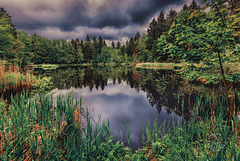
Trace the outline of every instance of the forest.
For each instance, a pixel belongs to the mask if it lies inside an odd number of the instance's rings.
[[[107,46],[106,43],[101,36],[91,38],[87,35],[85,40],[74,39],[70,40],[49,40],[36,34],[30,35],[23,31],[16,31],[14,24],[11,21],[11,17],[3,7],[0,11],[1,19],[1,58],[4,58],[12,62],[25,64],[30,63],[68,63],[89,63],[102,62],[105,55],[108,59],[105,61],[113,61],[115,56],[121,62],[126,59],[133,62],[157,62],[179,61],[182,59],[189,61],[198,62],[202,60],[206,53],[219,51],[223,53],[223,49],[229,49],[231,53],[236,53],[239,49],[239,18],[238,19],[239,7],[236,1],[227,2],[223,5],[209,4],[201,8],[194,0],[189,6],[185,4],[179,13],[171,9],[168,14],[164,14],[162,10],[156,20],[155,17],[149,25],[147,33],[141,36],[139,32],[124,44],[116,43],[112,42],[111,46]],[[219,4],[223,4],[220,0]],[[204,10],[211,10],[207,12]]]

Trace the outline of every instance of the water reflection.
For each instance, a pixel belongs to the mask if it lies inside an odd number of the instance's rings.
[[[138,70],[127,67],[120,67],[116,68],[87,68],[83,69],[77,68],[68,68],[58,69],[50,72],[42,71],[37,71],[42,75],[51,76],[54,84],[54,88],[53,92],[57,94],[67,95],[70,94],[77,98],[82,96],[87,100],[84,105],[88,107],[94,120],[98,120],[99,116],[105,121],[109,118],[111,131],[117,141],[121,136],[120,130],[124,134],[123,123],[126,118],[126,129],[125,133],[127,133],[127,129],[130,129],[131,137],[131,146],[135,149],[141,145],[142,135],[142,129],[145,129],[148,122],[153,123],[157,118],[158,125],[162,124],[164,120],[171,125],[174,116],[175,120],[180,119],[183,112],[186,118],[190,118],[190,112],[188,109],[188,102],[186,99],[183,107],[180,102],[178,93],[182,86],[181,84],[182,78],[172,71],[152,70]]]
[[[156,118],[159,126],[166,120],[166,122],[171,124],[174,116],[176,120],[181,118],[174,113],[170,114],[165,110],[162,110],[160,114],[157,109],[152,107],[147,98],[147,93],[140,90],[136,90],[133,88],[129,87],[125,81],[121,82],[121,84],[113,84],[113,81],[108,81],[106,86],[105,86],[104,90],[98,90],[94,88],[90,90],[88,87],[78,88],[72,88],[68,90],[60,90],[56,89],[52,91],[56,94],[70,95],[70,94],[77,98],[83,96],[88,99],[84,104],[85,107],[88,107],[92,118],[95,120],[99,120],[100,115],[101,119],[107,121],[109,118],[111,132],[114,136],[114,139],[119,140],[121,139],[121,135],[120,130],[124,134],[123,123],[125,118],[126,122],[126,128],[125,133],[127,133],[127,129],[130,129],[131,139],[131,147],[134,149],[141,146],[142,135],[142,131],[147,125],[149,121],[152,125]],[[127,142],[127,137],[125,137],[125,142]]]

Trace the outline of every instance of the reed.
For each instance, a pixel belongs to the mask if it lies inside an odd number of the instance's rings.
[[[116,159],[123,160],[127,153],[131,153],[121,142],[114,143],[109,131],[109,123],[102,122],[101,124],[95,124],[91,119],[88,112],[82,108],[82,98],[75,100],[72,97],[64,98],[60,95],[55,101],[52,97],[48,97],[41,95],[36,98],[32,98],[26,99],[28,94],[24,93],[19,97],[15,97],[13,98],[8,112],[1,106],[0,117],[0,134],[1,139],[0,146],[2,160],[106,160],[107,158],[111,160]]]
[[[226,105],[226,97],[223,95],[208,96],[204,97],[200,96],[197,99],[194,109],[194,113],[193,117],[191,121],[187,123],[184,121],[175,123],[173,120],[173,126],[165,134],[158,126],[154,124],[152,129],[149,124],[146,130],[146,140],[144,145],[147,149],[145,154],[153,159],[158,160],[240,160],[239,131],[239,123],[237,118],[237,114],[239,110],[240,106],[239,102],[240,98],[239,91],[234,91],[230,99],[233,106],[228,109]],[[234,111],[229,112],[230,109],[233,110],[233,107],[235,107]],[[162,129],[165,128],[165,123],[162,127]],[[229,117],[231,118],[229,121]]]
[[[10,89],[13,88],[18,88],[22,86],[26,86],[30,85],[35,81],[35,77],[33,75],[30,70],[27,70],[23,73],[20,69],[20,68],[11,64],[8,64],[4,61],[0,61],[0,98],[0,100],[5,91]]]
[[[98,123],[92,120],[87,109],[83,109],[82,104],[84,100],[80,98],[76,100],[71,97],[58,96],[55,100],[50,96],[39,95],[38,97],[29,97],[28,94],[23,92],[19,97],[13,97],[8,109],[9,110],[5,110],[4,103],[0,103],[0,154],[2,160],[240,160],[239,135],[237,115],[239,110],[240,95],[236,90],[230,97],[232,108],[226,109],[226,96],[211,95],[198,97],[194,108],[192,120],[188,123],[184,120],[178,122],[173,120],[173,126],[169,127],[165,121],[160,127],[157,123],[157,117],[152,128],[150,122],[147,126],[143,135],[143,147],[132,153],[130,148],[124,146],[123,142],[113,142],[109,127],[110,122],[99,121]],[[129,144],[131,138],[129,129],[125,132],[127,125],[126,118],[123,124],[124,130],[122,135],[127,135]],[[233,110],[233,106],[236,112],[229,113],[229,110]],[[231,118],[233,113],[235,119]],[[229,125],[229,115],[231,119]]]

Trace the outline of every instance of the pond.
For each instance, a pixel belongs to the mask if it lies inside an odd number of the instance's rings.
[[[54,95],[71,95],[76,98],[83,97],[85,101],[83,107],[88,109],[93,120],[98,121],[100,118],[107,123],[109,119],[111,135],[112,134],[115,141],[123,139],[127,145],[128,131],[130,131],[130,145],[133,150],[141,147],[142,135],[149,123],[152,125],[156,120],[159,126],[161,126],[165,120],[166,127],[167,125],[171,128],[173,120],[182,120],[182,114],[188,120],[190,117],[190,112],[188,109],[188,100],[181,100],[182,95],[186,95],[183,89],[187,89],[183,83],[184,81],[181,76],[171,70],[157,70],[137,69],[125,66],[112,68],[108,67],[96,68],[89,67],[84,68],[70,67],[60,68],[53,70],[36,70],[37,73],[42,76],[51,76],[53,84],[53,90],[49,93],[54,93]]]

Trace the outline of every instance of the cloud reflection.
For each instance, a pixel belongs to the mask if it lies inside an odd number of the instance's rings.
[[[70,94],[77,98],[83,96],[88,100],[84,103],[84,107],[88,107],[92,118],[97,121],[100,115],[102,120],[107,121],[109,118],[110,124],[110,128],[111,132],[115,137],[115,139],[120,139],[121,135],[120,130],[123,134],[123,123],[126,118],[126,135],[127,133],[127,129],[130,129],[131,137],[131,145],[133,149],[135,149],[141,146],[142,130],[147,126],[148,122],[153,123],[157,118],[158,126],[162,124],[165,119],[167,123],[172,121],[173,117],[180,118],[173,113],[168,115],[164,109],[159,114],[156,108],[151,106],[146,96],[146,93],[140,90],[139,92],[127,85],[125,81],[123,84],[119,84],[113,85],[110,81],[103,91],[101,90],[93,89],[91,93],[88,88],[72,88],[68,90],[59,90],[57,89],[53,90],[55,96],[59,94],[66,95]]]

